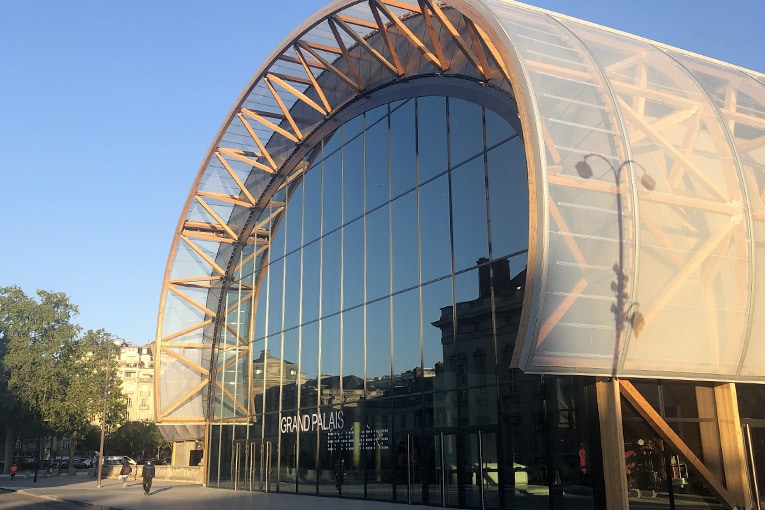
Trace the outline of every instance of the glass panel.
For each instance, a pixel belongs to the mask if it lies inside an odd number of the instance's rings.
[[[327,155],[331,154],[339,148],[341,143],[342,138],[341,134],[341,130],[338,129],[327,139],[323,142],[323,154]],[[345,127],[349,127],[349,125],[357,125],[357,123],[352,120],[347,123]]]
[[[427,282],[431,280],[451,274],[451,254],[448,187],[448,176],[444,175],[420,188],[420,229],[422,257],[422,282]]]
[[[272,333],[282,330],[282,299],[284,283],[284,260],[283,258],[271,264],[268,274],[268,282],[269,280],[268,290],[269,300],[267,332]]]
[[[366,376],[369,384],[370,396],[377,394],[377,390],[387,390],[390,384],[391,366],[390,310],[390,300],[386,298],[367,305],[366,340],[367,344],[366,355],[367,364],[366,369]]]
[[[326,236],[322,241],[322,248],[323,252],[322,261],[322,316],[326,316],[337,312],[340,308],[340,296],[341,248],[340,243],[341,231],[336,231]]]
[[[455,271],[475,266],[480,258],[488,258],[488,237],[485,201],[486,191],[483,158],[476,158],[453,171],[451,184],[452,194],[452,215],[454,238],[454,263]]]
[[[418,376],[420,365],[420,324],[419,289],[414,289],[404,293],[393,296],[393,333],[392,337],[394,357],[393,373],[397,376],[404,377],[405,371],[407,380],[414,376]]]
[[[339,227],[341,223],[341,188],[342,184],[341,163],[340,153],[339,152],[332,155],[325,160],[323,167],[324,178],[323,179],[323,233],[327,233]]]
[[[365,120],[365,126],[368,130],[372,126],[380,122],[385,123],[387,122],[383,120],[388,114],[388,105],[382,105],[368,111],[364,114]]]
[[[489,193],[491,224],[491,242],[494,259],[516,252],[528,249],[529,237],[529,210],[527,176],[523,143],[520,138],[515,138],[490,151],[487,155],[488,163]]]
[[[284,226],[284,218],[283,213],[281,215],[277,215],[275,220],[271,227],[272,237],[269,246],[269,260],[274,261],[284,256],[285,250],[285,234],[283,226]]]
[[[342,373],[345,392],[345,403],[347,404],[363,399],[364,379],[364,309],[360,307],[342,313],[343,334]]]
[[[333,404],[342,402],[342,395],[340,392],[340,361],[341,357],[340,320],[340,315],[336,315],[322,320],[321,329],[322,340],[321,341],[321,369],[322,379],[321,383],[322,399],[322,404]]]
[[[370,430],[365,427],[364,408],[355,404],[346,404],[343,409],[343,428],[334,434],[330,433],[328,437],[328,446],[331,462],[329,466],[333,471],[339,456],[344,462],[345,474],[342,486],[342,497],[361,498],[364,494],[364,478],[366,455],[368,451],[374,451],[377,443],[373,439],[376,435]]]
[[[343,150],[343,222],[345,223],[362,215],[364,211],[364,156],[363,137],[358,137],[347,143]]]
[[[452,280],[448,278],[427,285],[422,288],[422,305],[424,366],[425,370],[432,370],[435,374],[438,387],[442,389],[454,386],[444,382],[444,378],[448,375],[444,374],[444,350],[447,344],[453,342],[454,335],[452,313]]]
[[[265,350],[261,354],[258,360],[256,360],[256,367],[262,364],[264,377],[265,399],[265,412],[279,412],[280,390],[280,383],[282,375],[281,351],[282,335],[276,334],[266,338]]]
[[[283,337],[284,341],[283,352],[283,377],[282,400],[282,409],[284,413],[296,414],[298,407],[298,394],[300,390],[300,386],[305,380],[305,375],[300,371],[299,362],[299,334],[298,329],[295,329],[284,332]]]
[[[448,98],[450,166],[454,167],[483,151],[483,130],[482,107],[456,98]]]
[[[765,386],[757,384],[736,384],[740,418],[749,419],[765,420]],[[765,485],[760,486],[765,490]],[[765,448],[765,442],[761,445]],[[765,476],[765,471],[763,471],[763,476]]]
[[[284,214],[284,221],[283,228],[285,229],[286,241],[286,252],[288,253],[300,247],[302,243],[302,238],[303,232],[302,228],[303,206],[303,188],[302,181],[295,186],[293,186],[294,190],[290,196],[287,209]]]
[[[406,102],[390,114],[390,129],[391,137],[390,144],[391,172],[391,196],[395,197],[413,188],[417,182],[416,167],[414,110],[415,102],[413,99]]]
[[[317,375],[319,372],[319,322],[314,322],[301,327],[301,336],[300,372],[305,381],[301,395],[300,406],[302,409],[311,408],[315,409],[319,404],[318,395],[319,387],[319,383]]]
[[[260,280],[256,298],[257,304],[255,319],[254,339],[260,339],[264,337],[266,332],[266,324],[267,320],[266,313],[268,300],[267,275],[264,274]]]
[[[457,303],[457,320],[459,321],[461,316],[466,316],[470,305],[480,306],[480,302],[470,303],[481,297],[489,298],[488,279],[483,287],[480,286],[479,273],[479,269],[474,269],[455,276],[455,300]],[[485,265],[481,267],[482,273],[487,276],[488,267]],[[479,293],[483,291],[485,295]]]
[[[305,323],[317,319],[319,315],[319,297],[321,266],[320,251],[321,247],[320,242],[316,241],[303,248],[302,295],[302,312],[301,323]]]
[[[418,145],[419,179],[420,183],[424,182],[447,169],[446,99],[442,97],[419,97],[417,101],[417,123]]]
[[[388,204],[366,215],[366,279],[367,283],[366,294],[367,301],[389,294],[390,285],[389,276],[390,272],[389,261],[389,227]]]
[[[392,425],[391,420],[392,411],[390,398],[378,398],[367,401],[367,428],[365,432],[370,445],[366,452],[367,480],[367,497],[370,499],[390,501],[393,496],[392,489],[394,458],[391,446]]]
[[[363,220],[359,219],[345,226],[343,232],[343,309],[362,304],[364,296],[364,225]]]
[[[297,431],[290,430],[280,436],[282,456],[280,468],[278,470],[280,489],[287,493],[292,493],[296,492],[298,479],[301,472],[298,468],[298,461],[297,454],[298,450],[297,441]],[[277,465],[277,459],[272,451],[272,465]]]
[[[324,427],[319,436],[319,494],[329,496],[346,496],[350,493],[363,495],[363,477],[359,480],[358,463],[354,468],[354,447],[358,448],[358,442],[354,443],[354,430],[352,413],[348,413],[342,408],[338,406],[323,406],[322,411],[324,418]]]
[[[342,126],[343,142],[347,145],[349,141],[359,136],[364,128],[364,119],[365,115],[359,115],[348,121]],[[371,115],[368,111],[366,115]]]
[[[260,415],[264,410],[264,405],[263,398],[265,391],[264,383],[265,379],[263,358],[265,350],[265,344],[264,340],[255,341],[251,346],[251,351],[253,359],[252,393],[253,397],[251,414],[256,417],[254,420],[260,422],[261,418]]]
[[[291,328],[298,325],[301,299],[300,293],[301,259],[302,250],[297,250],[286,257],[286,268],[284,321],[284,328]]]
[[[693,471],[689,470],[687,460],[668,446],[636,412],[624,399],[622,405],[627,482],[630,496],[630,508],[647,508],[641,499],[650,496],[654,497],[658,494],[666,495],[667,506],[671,508],[677,503],[693,501],[698,508],[710,508],[721,509],[726,507],[716,500]],[[673,428],[693,451],[699,451],[698,441],[699,423],[686,422],[673,424]],[[667,463],[671,466],[668,470]]]
[[[496,144],[508,138],[517,134],[513,128],[501,117],[496,113],[488,109],[484,109],[486,136],[486,144],[487,148],[491,147]]]
[[[321,233],[321,220],[322,206],[321,202],[322,194],[322,168],[320,166],[310,170],[304,177],[304,203],[303,242],[307,243],[319,237]]]
[[[298,492],[305,494],[315,494],[317,490],[318,475],[316,458],[317,452],[317,431],[312,430],[304,432],[302,430],[299,434],[298,475]]]
[[[383,121],[367,128],[365,138],[366,152],[365,156],[366,184],[366,208],[369,210],[387,201],[389,197],[388,182],[389,167],[388,162],[388,123]]]
[[[418,245],[417,196],[415,192],[411,192],[391,203],[392,226],[391,230],[393,282],[393,292],[417,285],[419,280]]]

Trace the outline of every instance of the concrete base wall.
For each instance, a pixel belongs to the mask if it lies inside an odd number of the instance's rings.
[[[199,466],[187,467],[179,467],[168,465],[155,465],[156,473],[155,479],[159,480],[193,482],[191,483],[203,483],[203,471]],[[102,477],[110,479],[118,479],[121,466],[117,465],[115,466],[104,466],[102,472]],[[129,480],[140,479],[142,469],[141,465],[133,466],[133,471],[129,476]],[[92,475],[95,476],[95,468]]]

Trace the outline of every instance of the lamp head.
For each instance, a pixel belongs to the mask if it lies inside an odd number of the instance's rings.
[[[585,159],[576,163],[575,167],[579,176],[585,179],[590,179],[593,175],[593,171],[590,165],[586,161],[586,155]]]
[[[651,176],[644,172],[641,178],[641,183],[643,187],[650,191],[654,191],[656,187],[656,183],[655,179],[651,177]]]

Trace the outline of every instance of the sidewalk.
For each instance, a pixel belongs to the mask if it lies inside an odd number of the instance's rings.
[[[102,510],[191,510],[231,508],[246,508],[277,510],[293,510],[309,508],[313,510],[329,509],[336,510],[387,510],[400,509],[401,505],[377,502],[323,497],[241,491],[203,487],[197,484],[155,480],[149,497],[144,495],[140,478],[135,480],[131,477],[125,489],[118,479],[104,479],[100,488],[94,478],[86,475],[70,476],[63,474],[59,476],[39,478],[35,484],[32,477],[17,476],[15,481],[11,482],[8,475],[0,475],[0,488],[50,500],[76,502],[87,508]],[[407,505],[407,510],[426,509],[418,505]]]

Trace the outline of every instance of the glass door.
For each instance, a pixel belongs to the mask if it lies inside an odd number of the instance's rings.
[[[471,431],[445,432],[433,437],[434,446],[432,455],[435,467],[434,476],[437,485],[426,484],[422,487],[428,495],[429,504],[440,504],[444,506],[464,508],[499,508],[499,474],[497,454],[496,433],[479,430]],[[440,486],[440,494],[436,491]]]

